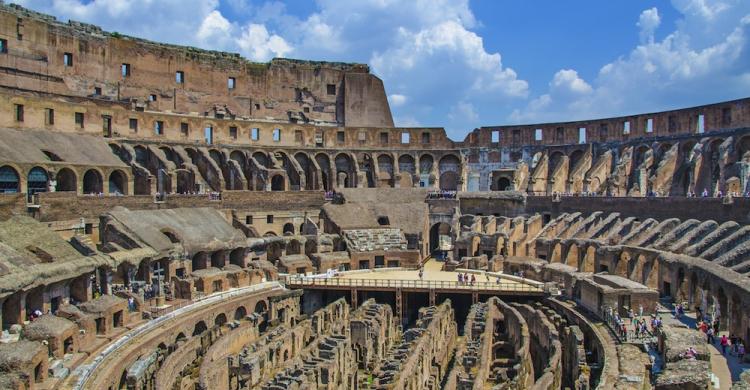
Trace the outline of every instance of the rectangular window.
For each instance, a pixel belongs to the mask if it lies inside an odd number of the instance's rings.
[[[555,138],[555,142],[560,144],[564,142],[565,138],[565,130],[563,127],[559,127],[557,128],[556,129]]]
[[[380,143],[383,145],[387,145],[389,142],[389,133],[385,132],[381,132],[379,136],[380,140]]]
[[[521,138],[520,130],[517,129],[512,131],[512,141],[513,145],[517,145],[520,144],[520,136]]]
[[[315,135],[315,145],[319,147],[323,147],[324,145],[324,134],[322,130],[316,130]]]
[[[401,143],[404,144],[409,144],[410,142],[410,133],[406,132],[402,132],[401,135]]]
[[[608,137],[608,124],[600,124],[599,131],[599,137],[600,141],[606,141]]]
[[[130,118],[129,121],[129,129],[134,132],[137,132],[138,130],[138,120],[135,118]]]
[[[157,101],[157,96],[154,94],[150,94],[149,97],[149,101],[153,102]]]
[[[584,127],[580,128],[579,129],[579,144],[583,144],[586,143],[586,128],[582,128]]]
[[[275,142],[279,142],[281,138],[280,130],[279,128],[275,128],[272,134],[274,143]]]
[[[326,89],[327,87],[327,94],[330,95],[336,95],[336,85],[334,84],[327,84]]]
[[[423,132],[422,134],[422,138],[421,142],[424,144],[428,144],[431,142],[430,137],[430,133],[426,132]]]
[[[154,126],[155,134],[158,135],[163,135],[164,133],[164,125],[163,121],[156,121],[154,122]]]
[[[227,85],[228,89],[232,90],[235,89],[236,83],[236,79],[233,77],[229,77],[227,81]]]
[[[491,134],[491,142],[494,143],[499,143],[500,141],[500,131],[498,130],[493,130]]]
[[[183,84],[185,81],[185,76],[183,71],[177,71],[175,74],[175,79],[176,83],[181,84]]]
[[[112,133],[112,120],[111,116],[107,115],[103,115],[102,117],[103,131],[104,137],[111,137]]]
[[[208,126],[204,128],[204,138],[205,142],[209,145],[212,145],[214,140],[213,137],[213,127],[209,126]]]
[[[15,120],[18,122],[23,122],[24,120],[24,106],[20,104],[15,104]]]
[[[246,225],[252,225],[253,223],[253,216],[251,215],[247,215],[246,218]]]
[[[338,131],[337,134],[337,143],[344,143],[345,141],[345,132],[343,131]]]
[[[73,66],[73,54],[71,53],[66,53],[68,52],[64,53],[63,58],[64,65],[69,67]]]
[[[730,107],[726,107],[722,109],[722,126],[726,127],[730,126],[732,121],[731,109]]]
[[[697,133],[701,134],[705,132],[705,118],[703,114],[699,114],[697,120],[697,127],[696,129]]]
[[[541,129],[535,129],[535,141],[542,141],[543,137],[543,130]]]
[[[648,118],[646,124],[646,133],[652,133],[653,131],[653,120],[652,118]]]
[[[266,220],[267,223],[273,223],[274,221],[274,216],[272,215],[267,215]]]
[[[55,114],[54,113],[54,109],[49,108],[45,108],[45,124],[48,125],[54,125]]]
[[[8,51],[8,44],[6,39],[0,39],[0,54],[6,54]]]
[[[94,90],[94,95],[96,96],[100,96],[102,93],[101,87],[95,87]]]
[[[75,124],[81,128],[84,128],[84,113],[76,112],[75,115]]]
[[[232,139],[237,139],[238,133],[237,127],[235,126],[230,126],[229,129],[229,134]]]
[[[358,136],[358,142],[359,140],[360,144],[364,144],[366,142],[367,138],[367,133],[364,131],[359,131]]]
[[[122,77],[129,77],[131,73],[130,70],[130,64],[124,63],[121,66],[121,73]]]
[[[301,130],[295,130],[295,134],[294,138],[296,143],[301,144],[303,143],[303,134]]]
[[[187,123],[181,123],[181,135],[184,137],[188,137],[189,133],[189,124]]]
[[[251,131],[251,140],[255,141],[259,140],[259,128],[252,128]]]
[[[625,121],[623,124],[623,134],[628,135],[626,134],[630,134],[631,130],[631,125],[630,121]]]

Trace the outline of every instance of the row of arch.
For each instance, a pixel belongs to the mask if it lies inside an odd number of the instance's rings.
[[[59,192],[66,191],[79,192],[79,175],[74,168],[64,167],[52,172],[40,166],[34,166],[22,175],[23,170],[13,165],[0,165],[0,193],[17,193],[26,192],[30,202],[34,194],[53,190]],[[107,177],[106,188],[103,172],[96,168],[91,168],[84,171],[81,179],[80,190],[85,194],[97,194],[102,193],[127,195],[129,186],[129,179],[127,173],[120,169],[112,170]]]
[[[148,194],[154,189],[147,181],[154,177],[157,181],[156,192],[192,192],[205,185],[204,190],[269,190],[273,191],[296,190],[331,190],[339,188],[366,187],[431,186],[439,183],[443,189],[458,189],[462,168],[461,160],[457,154],[449,153],[441,156],[437,163],[431,153],[423,153],[418,157],[412,154],[372,153],[339,152],[335,154],[285,151],[208,149],[203,150],[189,146],[158,146],[121,144],[111,143],[110,147],[123,161],[131,165],[136,175],[135,194]]]

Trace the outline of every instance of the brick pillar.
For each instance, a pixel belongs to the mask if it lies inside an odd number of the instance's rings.
[[[436,306],[436,294],[435,290],[431,288],[429,291],[429,306]]]
[[[355,288],[354,287],[351,291],[351,305],[352,309],[354,309],[358,308],[358,298],[357,289]]]

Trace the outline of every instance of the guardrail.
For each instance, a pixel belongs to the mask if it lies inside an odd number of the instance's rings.
[[[450,290],[475,291],[519,292],[540,293],[546,292],[544,288],[523,283],[491,282],[460,283],[456,281],[405,280],[373,279],[323,278],[300,277],[302,276],[288,275],[283,282],[292,287],[335,287],[390,288],[413,289],[423,289],[428,290],[433,289]]]

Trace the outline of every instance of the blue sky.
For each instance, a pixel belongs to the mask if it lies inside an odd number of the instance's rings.
[[[298,0],[285,2],[254,0],[24,0],[18,3],[65,20],[72,19],[101,25],[104,29],[160,41],[237,52],[252,60],[265,61],[276,56],[308,59],[369,63],[373,72],[383,79],[397,126],[444,126],[453,139],[460,140],[476,126],[575,120],[664,110],[750,96],[750,0],[544,0],[409,0]]]

